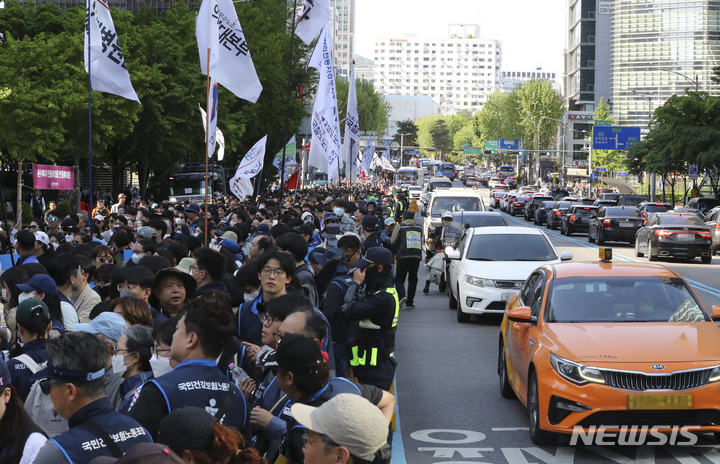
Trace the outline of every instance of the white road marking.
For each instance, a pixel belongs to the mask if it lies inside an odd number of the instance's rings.
[[[497,432],[503,432],[524,431],[529,431],[529,427],[494,427],[496,428],[491,428],[492,431]]]
[[[474,448],[430,447],[419,447],[417,451],[429,451],[434,452],[433,458],[453,458],[456,452],[460,454],[463,459],[476,458],[483,458],[481,451],[486,452],[491,452],[495,450],[492,448]]]

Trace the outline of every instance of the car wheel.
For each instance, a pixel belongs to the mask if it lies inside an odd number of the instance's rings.
[[[644,252],[643,254],[640,250],[639,240],[635,240],[635,256],[638,257],[642,257],[644,256]]]
[[[462,311],[462,306],[460,302],[458,302],[456,310],[456,318],[459,323],[466,323],[470,321],[470,317],[471,315]]]
[[[441,280],[438,286],[439,291],[442,293],[446,291],[446,287],[447,285],[444,274],[441,276]]]
[[[704,264],[710,264],[712,260],[712,256],[701,256],[701,262]]]
[[[553,230],[554,230],[558,227],[555,225],[555,221],[553,220],[551,224],[550,222],[550,229]]]
[[[546,221],[546,228],[549,229],[550,229],[551,225],[550,219],[549,217]]]
[[[500,341],[498,364],[498,370],[500,386],[500,392],[502,397],[507,399],[511,399],[515,397],[515,395],[511,385],[510,386],[507,370],[506,358],[505,353],[505,348],[503,340]]]
[[[593,243],[595,242],[595,238],[593,238],[592,234],[590,229],[588,229],[588,241],[589,243]]]
[[[646,250],[649,261],[657,261],[658,257],[658,256],[657,252],[653,253],[652,245],[650,240],[648,240],[647,245],[647,250]]]
[[[456,309],[458,305],[458,301],[456,297],[454,296],[450,286],[448,286],[449,292],[449,308],[452,309]],[[459,296],[459,287],[458,289],[458,298]]]
[[[540,427],[540,410],[538,386],[537,376],[536,372],[533,372],[530,379],[527,404],[530,427],[530,433],[533,443],[537,445],[553,445],[557,443],[557,435],[551,432],[544,431]]]
[[[573,232],[572,231],[570,227],[571,226],[567,226],[566,228],[566,232],[565,235],[567,236],[571,236]]]
[[[597,236],[597,244],[600,245],[604,245],[605,243],[605,239],[600,229],[598,229]]]

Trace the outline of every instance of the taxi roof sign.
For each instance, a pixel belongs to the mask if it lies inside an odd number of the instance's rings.
[[[611,263],[612,261],[612,248],[600,247],[599,250],[599,257],[602,262],[607,263]]]

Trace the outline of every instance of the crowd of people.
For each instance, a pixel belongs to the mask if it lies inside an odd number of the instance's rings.
[[[99,200],[91,212],[60,214],[53,201],[24,228],[7,218],[0,232],[2,248],[18,254],[0,276],[3,303],[0,312],[0,462],[13,464],[140,462],[257,463],[345,462],[361,464],[390,462],[395,398],[391,392],[396,368],[395,337],[401,307],[412,308],[421,253],[422,231],[402,194],[390,194],[366,184],[344,184],[335,189],[302,190],[293,195],[220,199],[206,206],[190,203],[130,204],[122,193],[112,206]]]

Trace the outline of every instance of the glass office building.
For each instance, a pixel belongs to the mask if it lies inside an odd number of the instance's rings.
[[[613,114],[622,125],[646,127],[650,111],[662,104],[673,94],[684,94],[686,87],[694,91],[696,79],[701,90],[717,96],[720,86],[711,82],[712,67],[720,65],[720,0],[616,0],[608,3],[612,6],[611,40],[610,51]]]

